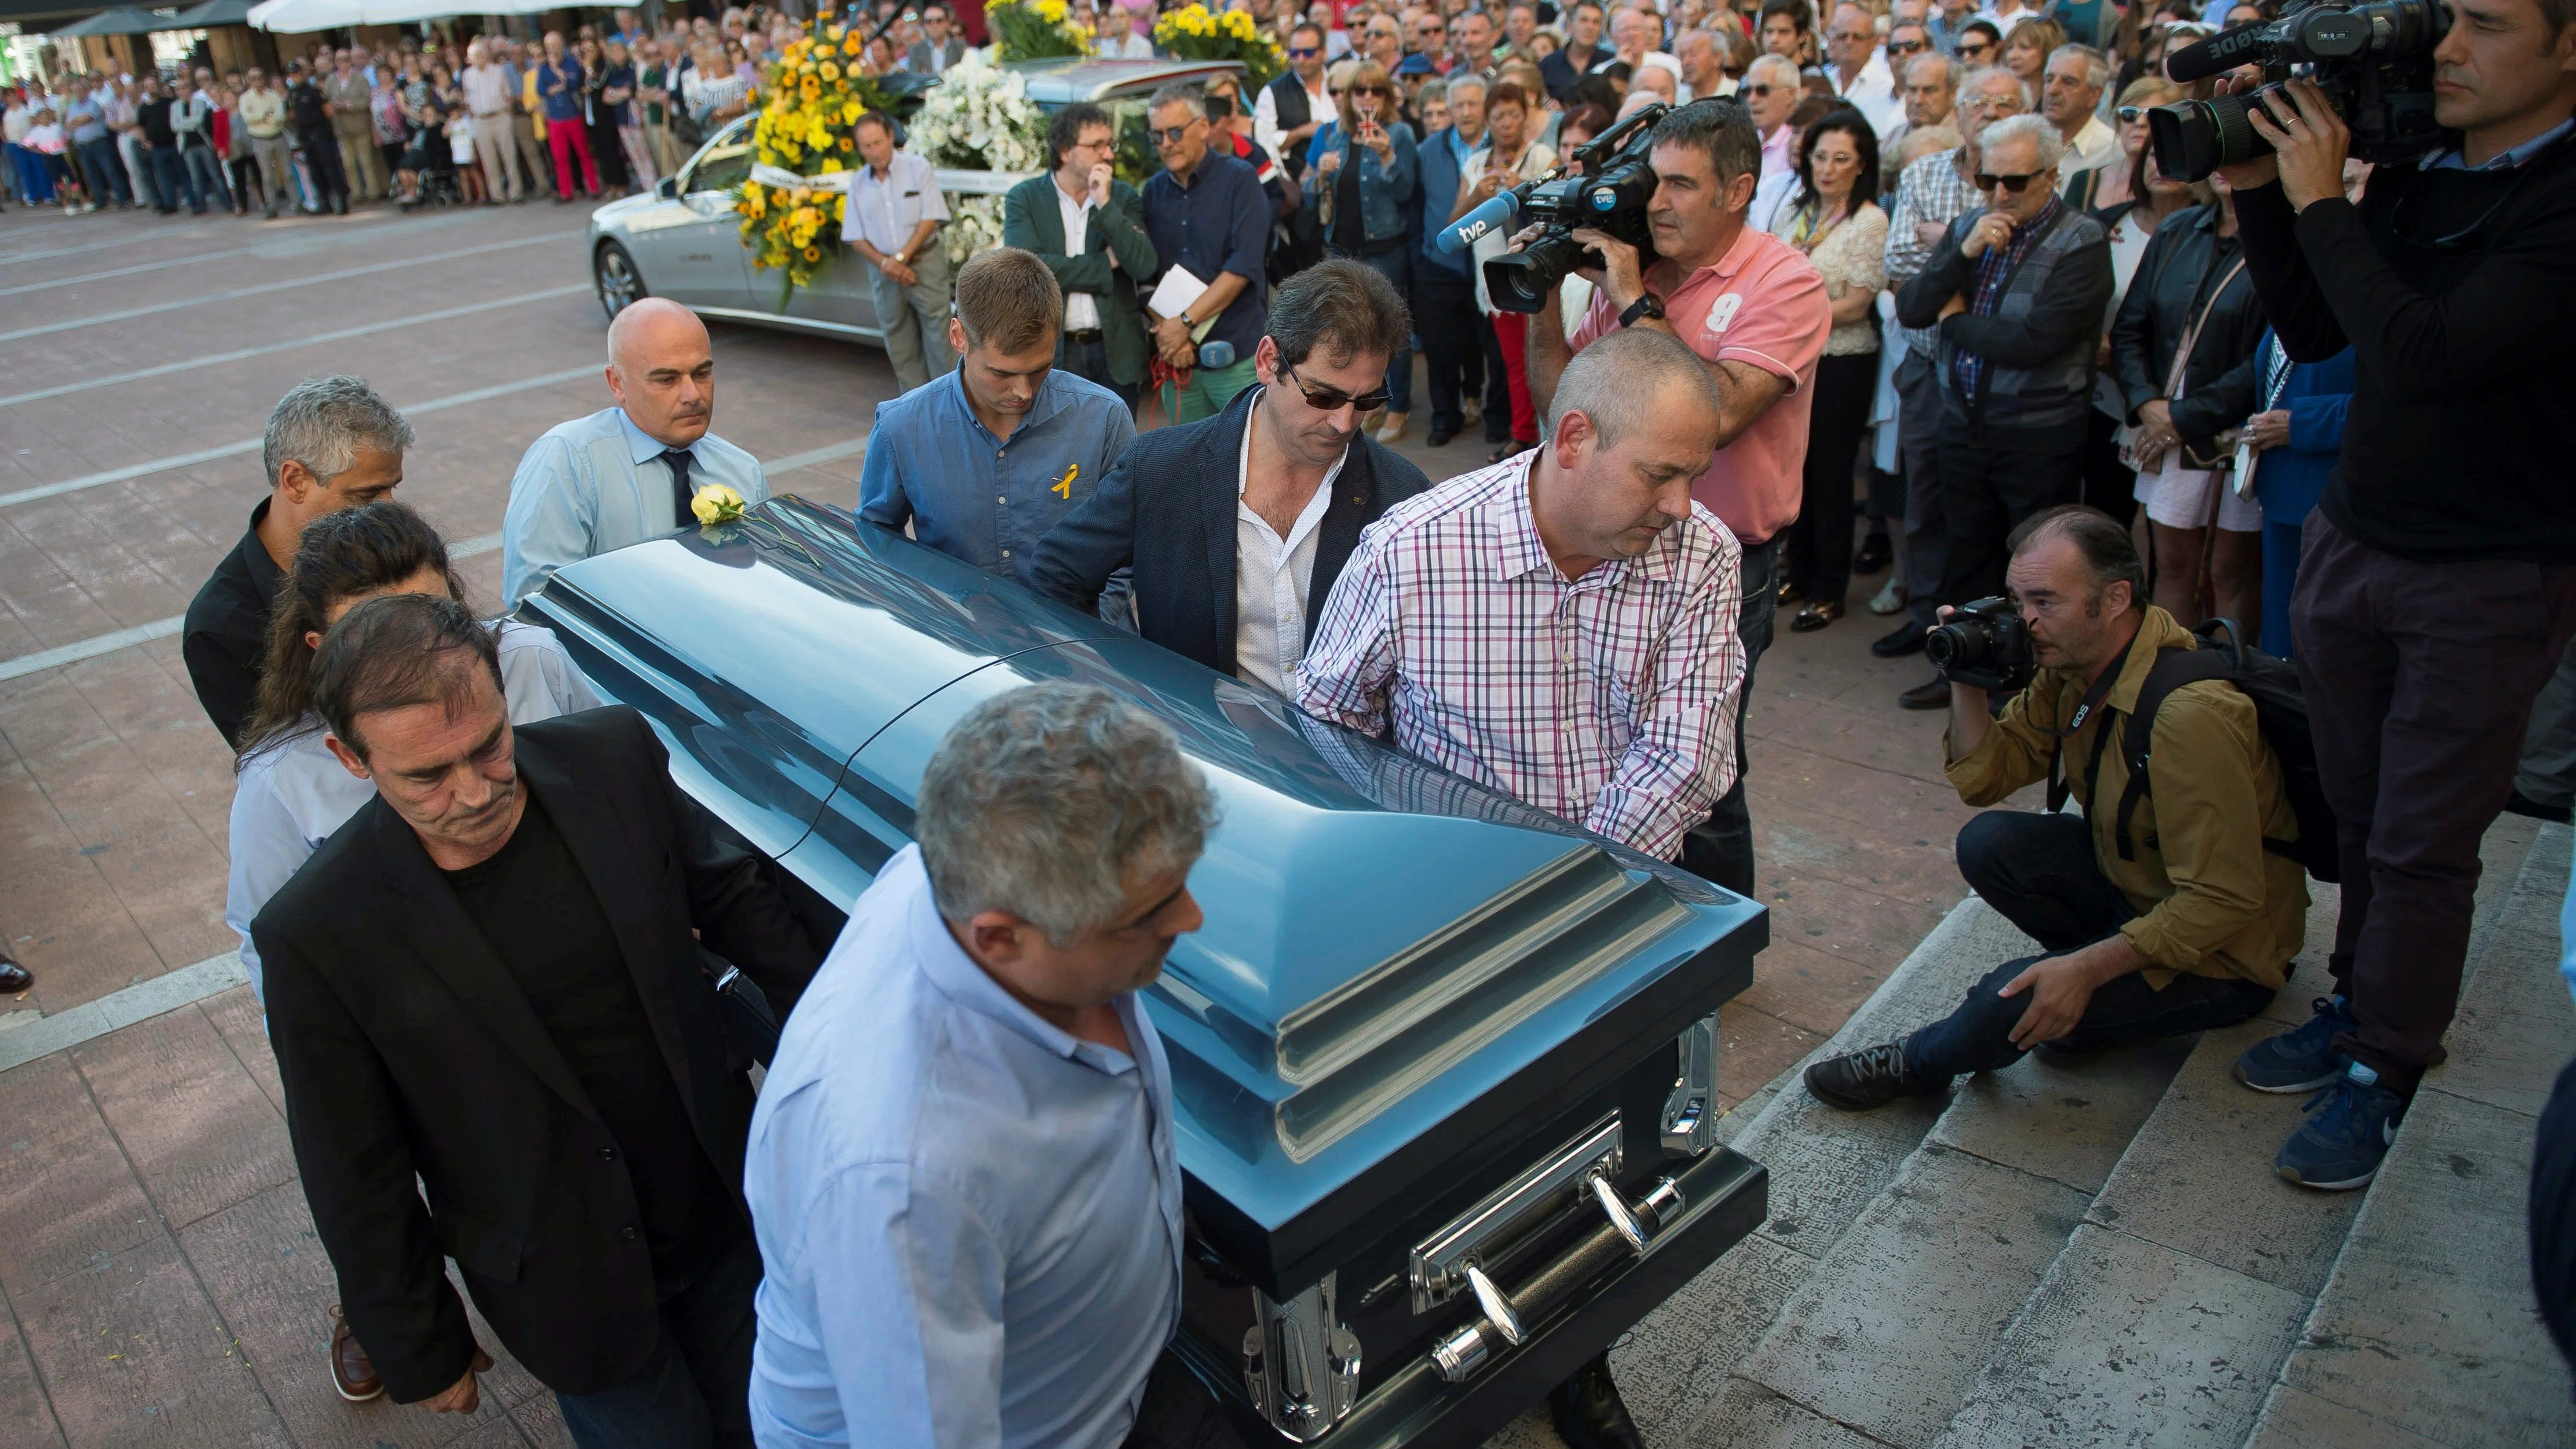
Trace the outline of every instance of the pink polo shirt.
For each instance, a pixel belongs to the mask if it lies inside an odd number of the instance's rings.
[[[1669,325],[1708,362],[1741,361],[1788,380],[1789,389],[1716,457],[1692,486],[1693,497],[1722,520],[1742,544],[1759,544],[1778,535],[1799,516],[1815,373],[1833,322],[1823,279],[1806,254],[1773,235],[1748,227],[1720,261],[1682,278],[1671,260],[1658,261],[1645,275],[1648,289],[1664,299]],[[1618,313],[1604,291],[1596,290],[1591,308],[1571,342],[1575,351],[1618,328]]]

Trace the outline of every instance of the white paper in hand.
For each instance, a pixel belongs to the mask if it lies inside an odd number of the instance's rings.
[[[1167,318],[1180,316],[1208,290],[1207,284],[1176,263],[1168,269],[1147,303],[1148,309],[1157,316]],[[1203,340],[1219,318],[1212,316],[1194,328],[1192,334],[1193,340]]]

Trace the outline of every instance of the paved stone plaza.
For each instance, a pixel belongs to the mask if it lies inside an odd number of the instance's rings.
[[[307,1221],[256,1006],[224,956],[236,945],[222,921],[231,756],[198,708],[178,658],[176,619],[261,497],[257,438],[276,396],[301,376],[357,371],[412,416],[419,435],[400,494],[446,531],[488,607],[497,599],[497,534],[518,455],[548,425],[607,405],[599,375],[605,320],[588,286],[580,208],[541,205],[407,217],[374,207],[350,217],[276,222],[11,212],[0,216],[0,928],[39,983],[0,1017],[0,1257],[0,1446],[506,1446],[568,1444],[547,1394],[506,1363],[472,1420],[336,1398],[322,1353],[333,1278]],[[1885,665],[1865,652],[1881,622],[1859,611],[1820,635],[1783,633],[1761,665],[1750,726],[1751,789],[1772,938],[1749,992],[1726,1010],[1721,1090],[1740,1102],[1838,1029],[1962,895],[1948,846],[1966,812],[1938,777],[1939,720],[1893,707],[1921,664]],[[863,348],[720,324],[717,431],[767,461],[773,488],[852,506],[872,407],[894,387],[881,355]],[[1424,450],[1420,413],[1406,450],[1437,480],[1482,463],[1484,444]]]

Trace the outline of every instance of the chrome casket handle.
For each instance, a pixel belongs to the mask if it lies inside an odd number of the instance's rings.
[[[1624,1259],[1644,1256],[1651,1248],[1655,1231],[1678,1216],[1685,1200],[1673,1178],[1665,1177],[1638,1203],[1629,1204],[1601,1172],[1588,1175],[1587,1188],[1606,1220],[1535,1273],[1518,1292],[1505,1293],[1479,1270],[1471,1269],[1469,1279],[1482,1311],[1474,1321],[1435,1344],[1431,1356],[1441,1379],[1460,1383],[1475,1375],[1498,1351],[1519,1345],[1528,1335],[1527,1325],[1537,1322],[1601,1273]]]

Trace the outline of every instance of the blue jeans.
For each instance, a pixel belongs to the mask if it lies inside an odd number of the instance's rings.
[[[210,201],[220,206],[230,206],[229,190],[222,173],[222,163],[209,146],[191,145],[182,149],[181,156],[186,169],[192,211],[202,214]]]
[[[752,1449],[748,1389],[756,1327],[754,1295],[763,1274],[754,1234],[745,1226],[734,1241],[684,1285],[663,1293],[659,1309],[662,1332],[643,1370],[625,1382],[591,1395],[556,1395],[562,1416],[577,1449]]]
[[[150,146],[147,152],[158,210],[170,212],[178,209],[186,183],[185,169],[176,146]]]
[[[1756,885],[1753,841],[1745,789],[1744,716],[1757,662],[1774,638],[1781,541],[1776,538],[1764,544],[1744,548],[1739,630],[1745,661],[1734,739],[1737,778],[1726,794],[1716,802],[1707,821],[1686,833],[1679,863],[1683,869],[1741,895],[1752,896]]]
[[[112,200],[130,205],[134,200],[126,170],[119,155],[114,139],[110,136],[82,143],[78,149],[91,192],[90,202],[103,205]]]
[[[2001,1069],[2024,1055],[2010,1036],[2032,999],[2028,992],[2005,998],[1998,993],[2033,963],[2107,938],[2136,914],[2127,899],[2096,865],[2090,827],[2080,816],[1994,809],[1972,819],[1959,836],[1957,852],[1961,873],[1979,896],[2043,946],[2043,954],[2005,962],[1984,977],[1950,1016],[1914,1031],[1904,1042],[1908,1071],[1934,1078]],[[2078,1025],[2058,1043],[2079,1049],[2208,1030],[2248,1019],[2270,1002],[2275,990],[2250,981],[2184,973],[2158,991],[2139,972],[2120,977],[2095,990]]]
[[[1400,340],[1390,357],[1386,375],[1386,385],[1390,396],[1389,411],[1408,414],[1411,410],[1412,364],[1413,352],[1409,336]],[[1410,259],[1407,247],[1399,246],[1389,252],[1355,257],[1385,278],[1401,298],[1410,295]]]

